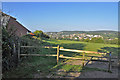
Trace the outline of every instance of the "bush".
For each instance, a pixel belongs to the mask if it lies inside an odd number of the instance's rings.
[[[12,68],[16,66],[17,64],[17,59],[16,61],[17,57],[17,53],[16,55],[13,51],[13,49],[14,43],[17,47],[17,42],[19,38],[13,35],[10,35],[4,27],[2,27],[2,64],[3,68],[2,66],[3,71],[2,69],[3,72]]]
[[[94,37],[96,38],[92,38],[90,42],[99,43],[104,43],[104,40],[102,38],[98,38]]]
[[[44,31],[39,30],[37,30],[33,33],[35,34],[37,38],[41,39],[45,39],[48,38],[46,39],[51,38],[46,34],[42,32]]]

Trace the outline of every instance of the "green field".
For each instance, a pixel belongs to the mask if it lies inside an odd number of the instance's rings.
[[[42,73],[44,77],[46,75],[47,75],[52,72],[57,70],[58,69],[63,69],[67,71],[81,71],[82,69],[81,65],[74,65],[62,64],[62,62],[69,61],[68,59],[60,59],[58,66],[56,63],[56,57],[37,57],[33,56],[31,57],[22,57],[21,63],[20,63],[18,67],[13,70],[10,71],[5,73],[4,76],[4,77],[11,78],[18,78],[22,77],[27,78],[33,78],[34,75],[32,74],[37,74]],[[118,45],[107,44],[95,43],[90,43],[77,41],[61,40],[49,40],[45,41],[45,39],[42,44],[39,45],[42,46],[52,46],[57,47],[55,46],[60,45],[60,47],[64,47],[66,49],[73,49],[82,50],[91,51],[106,52],[110,52],[110,51],[112,52],[112,56],[117,56],[118,52]],[[39,48],[39,50],[35,49],[37,50],[35,52],[31,52],[31,54],[56,54],[56,49],[49,49]],[[75,57],[81,57],[83,56],[79,56],[83,53],[70,52],[60,51],[60,54],[62,54],[66,56]],[[100,56],[100,54],[96,54],[90,53],[92,54],[85,53],[85,55]],[[89,59],[89,57],[84,57],[87,58]],[[86,69],[88,69],[87,67]],[[93,68],[92,70],[94,70]],[[97,68],[96,70],[98,70]]]
[[[113,55],[118,55],[118,45],[110,44],[95,43],[91,43],[85,42],[75,41],[63,40],[54,40],[50,41],[46,41],[47,43],[51,43],[51,45],[55,46],[59,44],[60,46],[65,48],[68,49],[74,49],[83,50],[90,51],[103,52],[112,52]]]

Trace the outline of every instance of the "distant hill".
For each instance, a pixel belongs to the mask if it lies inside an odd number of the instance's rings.
[[[104,37],[105,38],[109,38],[107,37],[112,38],[117,38],[118,36],[118,32],[117,31],[105,30],[100,30],[98,31],[67,31],[53,32],[47,32],[48,36],[50,34],[57,34],[64,35],[77,34],[82,34],[82,33],[94,35],[100,35]]]
[[[118,32],[116,31],[105,30],[101,30],[97,31],[60,31],[64,33],[62,34],[69,34],[67,35],[72,34],[84,33],[94,35],[100,35],[104,37],[105,38],[109,38],[107,37],[112,38],[117,38],[118,36]]]
[[[79,33],[77,32],[81,33],[84,32],[82,33],[87,32],[95,32],[99,33],[100,31],[100,33],[107,32],[105,33],[117,32],[117,31],[104,30],[100,30],[96,31],[60,31],[63,32],[73,32],[71,33],[75,32],[73,33]]]

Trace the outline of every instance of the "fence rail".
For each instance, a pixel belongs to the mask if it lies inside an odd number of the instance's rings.
[[[56,55],[52,54],[51,55],[49,54],[20,54],[20,50],[18,54],[19,57],[17,58],[20,58],[20,56],[56,56],[57,58],[56,62],[57,60],[57,65],[59,61],[59,58],[63,58],[70,59],[82,60],[83,67],[84,66],[85,66],[84,62],[86,61],[90,62],[88,61],[98,61],[105,62],[109,62],[108,71],[110,71],[111,63],[112,62],[114,61],[111,61],[111,53],[109,53],[109,57],[95,56],[87,56],[86,54],[86,57],[91,57],[91,59],[90,60],[86,59],[85,58],[85,53],[89,53],[100,54],[108,54],[106,53],[99,52],[89,51],[80,50],[70,49],[65,49],[62,47],[61,47],[58,45],[57,47],[47,46],[42,46],[42,48],[53,48],[57,49],[57,54]],[[70,57],[61,55],[59,52],[60,51],[64,51],[77,52],[81,52],[84,53],[80,56],[84,56],[82,58]],[[100,60],[92,59],[93,57],[100,58],[109,58],[109,60]],[[22,48],[28,48],[37,47],[39,46],[19,46]],[[19,50],[21,49],[19,48],[18,48]]]
[[[62,47],[60,47],[59,50],[64,51],[77,52],[82,52],[89,53],[102,54],[107,54],[105,53],[100,52],[88,51],[81,50],[69,49],[65,49]],[[58,48],[58,47],[46,46],[42,46],[42,48]],[[39,47],[37,46],[20,46],[23,47]]]
[[[20,56],[58,56],[56,55],[52,55],[44,54],[46,55],[42,54],[20,54]]]
[[[68,49],[61,49],[60,47],[60,50],[64,51],[77,52],[82,52],[89,53],[102,54],[107,54],[105,53],[98,52],[88,51],[80,50]]]

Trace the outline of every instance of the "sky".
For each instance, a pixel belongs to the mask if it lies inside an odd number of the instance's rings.
[[[3,12],[4,12],[16,18],[17,20],[18,21],[27,28],[32,31],[39,30],[41,30],[45,32],[51,32],[68,31],[76,31],[74,30],[81,31],[86,31],[103,30],[112,30],[117,31],[118,29],[118,3],[116,2],[3,2],[2,5]]]
[[[3,2],[119,2],[119,0],[0,0]]]

